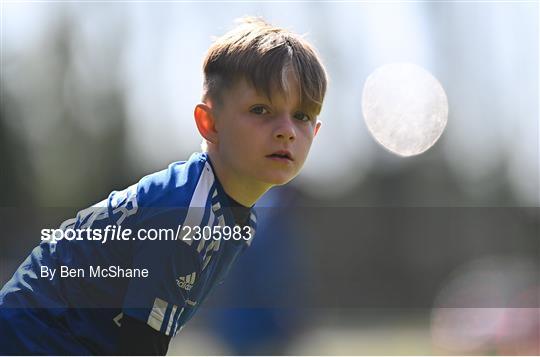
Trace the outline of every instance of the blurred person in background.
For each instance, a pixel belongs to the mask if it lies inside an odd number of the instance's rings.
[[[299,192],[292,185],[271,190],[257,205],[259,234],[250,249],[250,254],[243,256],[236,266],[227,283],[220,291],[220,308],[212,310],[208,316],[210,325],[218,337],[222,338],[229,348],[232,355],[281,355],[288,354],[288,346],[305,328],[309,319],[303,311],[308,294],[306,282],[312,280],[301,248],[303,235],[299,233],[296,227],[295,206],[300,201]]]

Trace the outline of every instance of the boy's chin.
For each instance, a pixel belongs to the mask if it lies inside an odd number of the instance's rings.
[[[288,183],[293,180],[295,176],[286,175],[271,175],[273,176],[268,178],[264,181],[273,186],[279,186],[284,185]]]

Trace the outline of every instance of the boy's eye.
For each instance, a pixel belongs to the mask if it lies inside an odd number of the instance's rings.
[[[311,120],[310,116],[306,114],[303,112],[297,112],[294,114],[294,118],[301,121],[309,121]]]
[[[263,106],[257,105],[259,106],[255,106],[250,109],[250,112],[255,114],[260,115],[268,114],[270,112]]]

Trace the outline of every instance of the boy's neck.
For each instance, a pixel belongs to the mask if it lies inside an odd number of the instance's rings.
[[[253,206],[263,194],[271,188],[271,185],[267,185],[250,182],[244,182],[235,176],[234,172],[226,169],[218,156],[210,151],[208,151],[207,154],[211,161],[214,171],[226,194],[239,203],[244,206],[249,207]]]

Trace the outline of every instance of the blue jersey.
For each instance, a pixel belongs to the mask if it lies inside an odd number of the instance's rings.
[[[144,322],[161,333],[174,336],[192,316],[216,284],[222,282],[227,272],[238,256],[250,243],[255,231],[255,212],[250,213],[247,226],[235,237],[222,235],[221,228],[236,226],[228,198],[216,177],[207,154],[193,154],[187,162],[172,163],[166,170],[145,177],[136,184],[122,191],[113,191],[106,200],[78,213],[76,217],[63,223],[61,228],[82,231],[87,228],[103,232],[112,227],[131,230],[131,235],[105,242],[84,236],[79,240],[45,241],[35,248],[0,292],[0,354],[114,354],[122,319],[126,315]],[[135,234],[152,231],[170,230],[180,234],[158,239],[142,239]],[[138,268],[139,273],[146,270],[148,276],[125,277]],[[194,233],[202,231],[211,233],[218,232],[220,236]],[[68,275],[60,276],[63,268]],[[43,269],[49,274],[43,278]],[[56,274],[51,276],[52,269],[56,269]]]

